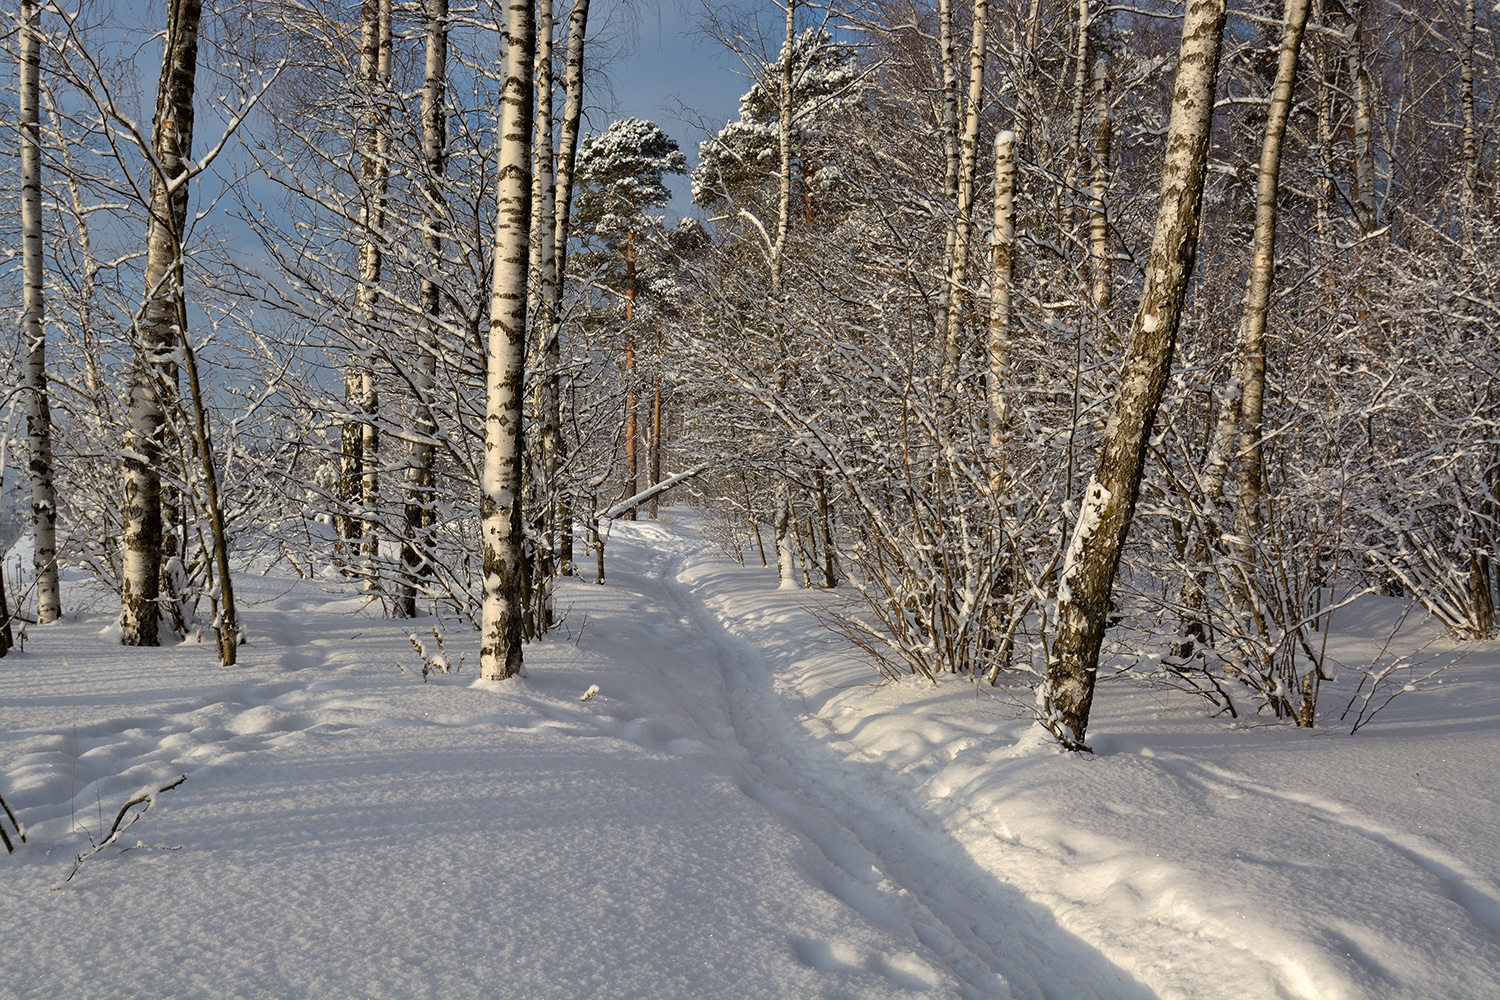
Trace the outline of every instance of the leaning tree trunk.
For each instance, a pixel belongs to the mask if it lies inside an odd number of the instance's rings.
[[[524,455],[523,420],[531,200],[532,73],[535,37],[532,0],[508,0],[504,32],[506,76],[501,105],[497,207],[491,311],[487,353],[485,445],[480,501],[483,595],[481,631],[481,677],[493,680],[509,678],[522,670],[522,629],[525,610],[526,567],[523,553],[522,490]]]
[[[60,594],[56,542],[56,507],[54,487],[44,317],[40,120],[40,40],[38,34],[40,10],[37,0],[22,0],[19,62],[19,103],[21,150],[21,208],[23,272],[23,335],[25,346],[25,384],[29,397],[27,424],[32,502],[33,559],[37,596],[37,624],[50,624],[60,616]]]
[[[1054,638],[1048,656],[1047,674],[1038,692],[1039,722],[1067,748],[1084,751],[1098,662],[1113,585],[1138,496],[1148,442],[1171,367],[1176,336],[1196,251],[1200,210],[1226,10],[1224,0],[1189,0],[1186,8],[1163,165],[1160,200],[1141,298],[1095,473],[1089,482],[1071,535],[1058,588]]]
[[[139,357],[131,382],[124,452],[124,480],[121,615],[121,642],[126,645],[159,646],[159,599],[162,549],[161,469],[165,418],[160,387],[172,381],[182,308],[183,244],[186,222],[198,32],[201,7],[199,0],[169,0],[163,67],[157,98],[152,147],[151,201],[146,244],[145,284],[147,299],[137,326]]]
[[[439,334],[441,304],[440,287],[436,273],[442,254],[445,207],[443,182],[445,173],[448,0],[426,0],[425,69],[421,106],[424,182],[426,190],[426,225],[422,238],[427,257],[419,291],[423,322],[414,375],[415,390],[410,455],[406,473],[406,499],[402,553],[403,572],[393,607],[394,618],[415,618],[417,590],[432,575],[434,511],[433,499],[436,422],[432,410],[440,341]]]

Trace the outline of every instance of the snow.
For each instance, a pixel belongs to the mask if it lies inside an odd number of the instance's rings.
[[[1500,712],[1500,644],[1468,645],[1465,660],[1397,701],[1356,736],[1336,724],[1347,683],[1324,695],[1326,727],[1313,731],[1206,719],[1185,694],[1120,678],[1102,679],[1089,731],[1096,755],[1065,754],[1034,735],[1026,688],[884,682],[816,623],[811,610],[838,595],[779,591],[774,570],[739,568],[702,540],[691,512],[673,509],[668,520],[614,524],[607,587],[570,579],[558,588],[563,629],[527,649],[527,679],[476,681],[475,635],[456,624],[423,618],[415,635],[437,626],[456,673],[408,671],[413,623],[389,622],[360,597],[272,574],[239,579],[249,640],[235,669],[217,668],[210,645],[122,650],[103,634],[109,604],[28,634],[25,651],[0,660],[0,791],[25,825],[29,842],[0,861],[8,905],[0,930],[4,996],[509,997],[1490,997],[1500,983],[1500,854],[1496,838]],[[1400,606],[1368,597],[1336,617],[1331,646],[1345,662],[1374,655]],[[185,775],[119,839],[66,876],[127,800]],[[1413,623],[1401,641],[1434,643],[1431,623]]]

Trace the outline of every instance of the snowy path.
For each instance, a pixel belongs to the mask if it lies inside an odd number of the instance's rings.
[[[1106,690],[1096,728],[1100,756],[1084,759],[1025,744],[1017,693],[953,684],[876,685],[805,610],[830,595],[776,590],[773,574],[724,562],[700,536],[687,523],[618,525],[608,547],[610,584],[564,583],[564,628],[527,650],[529,677],[501,684],[473,681],[474,666],[423,685],[403,626],[363,602],[276,576],[241,580],[252,641],[235,671],[217,669],[210,648],[120,649],[101,611],[33,632],[25,653],[0,662],[0,789],[28,828],[30,843],[0,864],[8,908],[0,929],[0,997],[122,996],[659,998],[1094,997],[1500,997],[1500,855],[1495,846],[1500,703],[1493,646],[1426,701],[1410,700],[1369,736],[1226,730],[1147,691]],[[128,797],[185,776],[117,844],[68,872]],[[456,657],[473,633],[439,622]]]
[[[825,972],[864,968],[882,973],[900,985],[920,991],[945,983],[944,992],[973,996],[1139,997],[1152,995],[1083,942],[1059,928],[1052,915],[982,869],[927,815],[880,783],[878,775],[831,752],[792,719],[774,689],[771,668],[750,644],[732,634],[680,577],[685,559],[702,549],[680,533],[637,524],[631,538],[656,550],[640,553],[649,564],[647,573],[630,581],[651,606],[669,607],[671,646],[717,668],[709,683],[719,691],[695,691],[689,705],[714,708],[712,719],[695,718],[725,758],[745,761],[739,779],[744,794],[772,810],[819,850],[828,867],[806,873],[846,906],[910,943],[912,958],[860,953],[858,948],[824,937],[793,940],[799,959]]]

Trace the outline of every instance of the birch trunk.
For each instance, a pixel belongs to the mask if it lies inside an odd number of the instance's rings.
[[[424,83],[421,104],[426,223],[422,238],[431,271],[424,273],[418,290],[423,318],[415,357],[413,413],[410,450],[406,473],[406,500],[401,554],[403,570],[393,607],[394,618],[415,618],[417,590],[432,571],[432,531],[435,521],[433,500],[436,421],[431,410],[439,354],[440,288],[435,274],[442,251],[445,213],[443,185],[446,165],[446,117],[448,0],[426,0]]]
[[[771,308],[778,354],[785,368],[787,357],[784,323],[784,254],[788,236],[791,212],[792,162],[792,126],[795,109],[794,96],[795,0],[786,0],[784,42],[780,70],[779,119],[778,202],[775,235],[770,254]],[[776,512],[773,525],[778,561],[779,587],[795,589],[795,541],[791,513],[791,485],[786,471],[779,468],[776,473],[775,492]],[[785,390],[787,377],[784,373],[779,380],[779,388]]]
[[[1095,473],[1088,484],[1066,553],[1057,596],[1055,635],[1049,652],[1047,675],[1038,692],[1039,723],[1069,749],[1086,750],[1087,727],[1112,588],[1136,504],[1148,442],[1171,367],[1176,335],[1196,251],[1203,186],[1225,18],[1225,0],[1189,0],[1186,7],[1163,165],[1159,206],[1139,305]]]
[[[939,34],[939,57],[942,86],[940,126],[945,168],[942,205],[945,211],[955,211],[958,197],[960,165],[959,100],[956,43],[954,36],[953,0],[938,0]],[[956,248],[957,235],[954,220],[950,220],[945,235],[943,284],[938,291],[936,318],[936,347],[941,353],[943,388],[946,392],[948,347],[949,313],[953,307],[952,264]]]
[[[987,358],[988,434],[991,469],[989,482],[992,495],[999,498],[1005,487],[1004,455],[1008,434],[1009,415],[1006,370],[1010,341],[1011,285],[1013,274],[1015,236],[1014,213],[1015,133],[1009,130],[998,132],[995,142],[996,185],[994,211],[994,241],[991,249],[990,274],[991,293]]]
[[[1372,89],[1364,51],[1362,22],[1366,6],[1363,0],[1354,0],[1347,6],[1350,19],[1348,42],[1348,59],[1351,91],[1353,99],[1353,157],[1354,190],[1352,200],[1360,235],[1366,235],[1376,229],[1378,224],[1374,182]]]
[[[161,466],[164,458],[163,437],[165,418],[160,388],[172,381],[182,312],[183,240],[186,222],[198,30],[201,8],[200,0],[170,0],[152,143],[151,210],[146,239],[145,287],[147,299],[137,326],[140,355],[131,383],[124,451],[124,470],[121,643],[138,646],[159,646],[159,606],[162,551]]]
[[[1059,221],[1064,238],[1068,238],[1073,225],[1074,205],[1073,193],[1077,182],[1078,168],[1083,156],[1083,130],[1088,101],[1090,81],[1090,42],[1091,14],[1088,0],[1078,0],[1078,13],[1076,47],[1074,58],[1073,104],[1071,109],[1067,151],[1065,155]]]
[[[524,456],[523,419],[531,199],[532,73],[535,46],[534,9],[531,0],[508,0],[504,30],[505,78],[500,119],[499,170],[491,311],[487,349],[485,446],[480,501],[483,592],[480,657],[482,678],[494,680],[511,677],[523,669],[522,634],[527,567],[524,563],[521,497]]]
[[[1247,282],[1239,348],[1243,379],[1240,393],[1238,507],[1236,530],[1231,549],[1242,574],[1247,606],[1255,556],[1254,541],[1260,536],[1263,483],[1263,416],[1266,381],[1265,335],[1274,276],[1279,176],[1283,139],[1293,102],[1300,49],[1311,0],[1287,0],[1279,61],[1267,119],[1258,176],[1253,256]]]
[[[943,316],[945,323],[943,392],[948,395],[953,392],[962,353],[962,301],[973,221],[972,217],[978,141],[983,97],[983,77],[987,53],[987,0],[974,0],[967,100],[963,131],[959,141],[959,160],[954,197],[955,218],[951,233],[947,281],[947,298]]]
[[[1094,88],[1096,108],[1096,126],[1092,186],[1090,237],[1090,267],[1093,305],[1106,330],[1113,330],[1107,319],[1112,303],[1112,279],[1108,240],[1107,199],[1112,140],[1112,125],[1110,116],[1108,67],[1106,59],[1101,56],[1094,64]]]
[[[537,0],[537,39],[533,81],[536,93],[533,154],[532,268],[536,284],[531,296],[536,304],[531,313],[542,337],[535,356],[544,373],[535,394],[535,409],[542,465],[532,485],[537,496],[535,526],[539,542],[535,545],[532,572],[531,624],[537,635],[553,627],[552,592],[557,570],[554,558],[556,469],[555,432],[549,433],[550,390],[556,387],[551,375],[558,308],[561,300],[557,264],[556,186],[554,162],[554,102],[553,37],[555,25],[553,0]]]
[[[22,0],[19,63],[19,103],[21,151],[21,228],[23,264],[23,336],[25,344],[25,385],[29,395],[27,426],[32,503],[33,563],[37,594],[37,624],[49,624],[60,617],[60,594],[56,544],[56,511],[47,381],[41,189],[39,4],[34,0]]]
[[[391,75],[392,37],[392,0],[365,0],[364,11],[374,8],[373,22],[365,13],[362,36],[361,67],[369,105],[361,172],[364,196],[357,313],[365,340],[364,351],[371,355],[380,333],[376,331],[389,173],[390,138],[377,105],[389,90]],[[360,478],[361,562],[366,590],[378,587],[379,534],[378,530],[380,433],[378,423],[379,401],[372,358],[360,358],[357,407],[360,414]]]
[[[566,575],[573,572],[572,502],[558,479],[566,458],[567,442],[562,430],[560,342],[561,322],[561,301],[566,281],[566,258],[569,235],[574,172],[582,115],[583,87],[583,62],[590,0],[574,0],[570,11],[564,87],[566,97],[557,153],[554,250],[557,279],[551,311],[554,323],[542,333],[546,340],[543,352],[545,366],[542,440],[544,473],[550,485],[549,492],[557,506],[553,518],[558,534],[559,570]]]
[[[1461,70],[1462,152],[1464,161],[1460,208],[1467,259],[1473,255],[1474,225],[1477,202],[1480,167],[1475,90],[1474,58],[1477,27],[1477,0],[1466,0],[1460,51]]]

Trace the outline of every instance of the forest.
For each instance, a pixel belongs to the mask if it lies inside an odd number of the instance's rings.
[[[234,584],[258,567],[345,581],[389,619],[442,618],[488,680],[521,673],[525,649],[565,618],[555,588],[570,575],[607,584],[610,527],[687,499],[728,555],[777,570],[782,589],[836,590],[823,622],[886,676],[1034,688],[1036,723],[1066,749],[1086,750],[1095,681],[1102,671],[1137,670],[1190,693],[1213,715],[1320,726],[1329,616],[1371,592],[1406,599],[1461,641],[1495,638],[1500,597],[1500,195],[1496,195],[1496,11],[1473,0],[1211,0],[797,3],[690,12],[747,72],[737,118],[708,125],[694,161],[654,121],[609,119],[588,0],[474,1],[170,0],[147,11],[19,0],[4,33],[15,82],[0,101],[7,148],[0,183],[21,205],[3,224],[7,328],[1,408],[6,546],[28,535],[30,561],[0,581],[0,655],[68,615],[59,578],[76,570],[118,597],[120,642],[147,648],[197,634],[230,666],[246,641]],[[692,215],[668,222],[669,182],[691,182]]]

